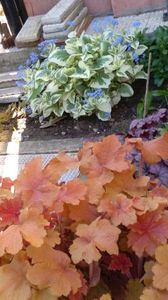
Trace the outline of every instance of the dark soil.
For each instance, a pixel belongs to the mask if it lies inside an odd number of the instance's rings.
[[[129,98],[123,98],[117,106],[113,108],[112,115],[112,119],[109,121],[103,122],[99,120],[96,116],[87,117],[83,117],[78,120],[74,120],[68,116],[54,125],[55,126],[43,129],[39,129],[39,121],[31,118],[27,119],[27,125],[24,131],[23,136],[23,141],[32,140],[48,140],[52,139],[73,138],[90,138],[95,137],[101,135],[107,135],[119,132],[126,133],[129,127],[130,123],[136,116],[136,107],[141,97],[143,97],[145,89],[145,81],[141,81],[136,83],[134,87],[135,93],[133,97]]]
[[[79,118],[79,120],[74,120],[68,116],[51,127],[43,129],[40,129],[40,125],[38,119],[27,118],[26,123],[26,127],[22,135],[22,141],[39,140],[64,139],[67,138],[93,138],[100,135],[108,135],[114,133],[126,133],[129,127],[130,123],[136,116],[136,108],[139,101],[144,95],[145,91],[145,81],[142,80],[135,83],[133,88],[135,92],[133,97],[129,98],[123,98],[117,106],[113,108],[112,115],[112,119],[109,121],[103,122],[99,120],[96,116]],[[13,130],[13,127],[17,121],[9,123],[7,127],[8,135],[6,132],[6,138],[0,136],[0,141],[9,141]],[[0,105],[0,111],[2,109]]]

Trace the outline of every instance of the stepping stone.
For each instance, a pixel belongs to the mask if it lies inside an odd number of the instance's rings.
[[[37,16],[29,17],[18,34],[15,40],[15,46],[19,48],[32,47],[36,45],[40,39],[40,38],[42,31],[42,22],[41,24],[42,15]]]
[[[79,15],[74,19],[74,24],[76,25],[72,26],[69,26],[67,29],[67,30],[61,32],[49,33],[43,33],[43,38],[46,39],[56,39],[65,40],[70,32],[75,30],[76,26],[78,26],[83,20],[86,17],[88,10],[86,6],[85,8],[83,8]]]
[[[43,16],[42,20],[42,24],[45,25],[58,23],[62,23],[75,8],[77,4],[78,6],[79,0],[60,0],[48,13]]]
[[[66,18],[64,22],[58,24],[54,24],[44,25],[43,28],[43,32],[47,34],[50,33],[63,31],[67,29],[68,25],[69,24],[74,21],[74,19],[79,13],[83,7],[83,4],[81,0],[80,2],[67,18]]]

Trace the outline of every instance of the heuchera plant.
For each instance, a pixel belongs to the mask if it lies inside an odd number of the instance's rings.
[[[161,137],[155,140],[143,142],[140,138],[136,139],[127,139],[122,144],[115,135],[110,136],[97,143],[86,143],[78,154],[78,158],[71,158],[62,152],[43,169],[41,159],[37,158],[28,163],[14,182],[7,178],[1,179],[0,202],[0,300],[53,300],[57,299],[82,300],[108,300],[131,299],[135,300],[168,299],[168,264],[167,260],[168,250],[168,216],[167,212],[168,202],[168,189],[154,180],[147,176],[142,176],[142,161],[152,164],[168,159],[168,132]],[[66,183],[60,181],[60,177],[67,171],[79,167],[80,171],[80,177]],[[137,169],[129,159],[129,154],[135,147],[142,157]]]
[[[89,35],[83,34],[78,38],[75,32],[70,34],[67,40],[64,48],[53,46],[45,57],[45,59],[34,64],[24,72],[24,95],[25,105],[30,105],[33,116],[37,115],[41,117],[40,120],[53,116],[60,117],[65,113],[69,114],[74,118],[78,118],[85,115],[89,116],[95,113],[100,120],[110,120],[112,107],[119,103],[121,97],[129,97],[133,95],[132,82],[137,79],[145,79],[146,75],[143,69],[143,65],[139,63],[139,59],[144,53],[147,47],[139,43],[133,30],[131,33],[123,32],[122,35],[117,34],[113,34],[110,29],[101,34]]]

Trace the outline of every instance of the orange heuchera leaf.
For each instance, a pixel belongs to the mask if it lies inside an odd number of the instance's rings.
[[[13,199],[7,200],[7,199],[0,203],[0,227],[1,227],[13,224],[17,224],[19,217],[20,211],[22,207],[22,202],[19,198],[15,198]]]
[[[54,183],[56,183],[65,172],[71,169],[79,167],[79,163],[77,159],[71,157],[64,153],[59,153],[56,158],[52,159],[45,168],[44,171],[44,173],[46,177],[50,181]]]
[[[112,198],[104,198],[101,202],[98,208],[98,211],[101,212],[106,212],[109,217],[111,217],[111,222],[116,226],[120,225],[121,224],[125,226],[136,223],[137,218],[136,215],[135,209],[133,207],[133,201],[123,194],[118,194],[116,197]]]
[[[118,139],[114,134],[103,139],[103,141],[96,143],[93,147],[93,152],[102,166],[110,170],[120,172],[129,169],[129,163],[126,159],[127,150],[126,147],[121,144]]]
[[[142,142],[142,140],[140,139],[134,139],[130,140],[129,139],[130,143],[135,143],[136,148],[141,151],[143,157],[146,162],[152,164],[157,163],[162,160],[167,160],[168,158],[168,133],[167,131],[164,135],[156,139],[155,140]]]
[[[105,294],[101,296],[100,299],[101,300],[112,300],[111,295],[109,294]]]
[[[167,188],[164,186],[156,186],[154,189],[149,192],[149,195],[152,197],[157,197],[168,198],[168,188]]]
[[[41,289],[48,288],[51,294],[57,297],[66,296],[66,297],[72,292],[74,295],[82,285],[80,274],[72,264],[68,255],[61,251],[55,250],[44,244],[41,248],[37,248],[29,247],[27,251],[29,257],[33,258],[32,259],[33,266],[29,268],[27,275],[28,280],[34,285]]]
[[[32,245],[36,247],[40,247],[43,244],[44,238],[46,235],[46,231],[43,227],[48,225],[48,223],[39,213],[39,211],[33,210],[28,211],[30,210],[25,209],[21,213],[19,217],[19,224],[17,225],[13,225],[9,226],[6,230],[0,232],[0,256],[3,256],[7,251],[7,253],[15,255],[16,254],[22,249],[23,245],[23,239],[28,242]]]
[[[80,169],[81,173],[86,175],[90,177],[95,177],[101,175],[101,174],[103,171],[103,165],[102,167],[93,153],[92,149],[94,144],[95,143],[85,143],[82,149],[79,151],[78,156],[80,164]]]
[[[36,205],[42,204],[47,207],[52,205],[52,204],[56,198],[59,188],[48,180],[43,171],[42,163],[42,159],[40,158],[35,158],[25,166],[25,167],[20,173],[15,183],[15,187],[16,191],[17,194],[21,194],[22,200],[24,201],[25,205],[25,206]]]
[[[88,286],[87,282],[83,276],[83,275],[80,271],[80,276],[82,284],[81,288],[80,288],[76,294],[70,293],[72,294],[70,294],[68,299],[71,300],[83,300],[85,299],[84,296],[87,296],[88,292]]]
[[[61,242],[60,236],[59,232],[52,229],[48,229],[50,230],[47,230],[47,235],[44,239],[44,243],[45,243],[52,247],[55,247],[55,245],[59,245]]]
[[[154,287],[159,289],[162,290],[167,290],[168,292],[168,243],[167,245],[161,246],[156,249],[155,256],[157,262],[156,263],[152,269],[152,271],[154,275],[153,279],[153,283]]]
[[[59,299],[55,296],[51,295],[48,289],[45,289],[41,291],[39,290],[33,290],[32,293],[32,298],[31,296],[30,300],[57,300]]]
[[[138,198],[134,198],[133,200],[133,204],[134,208],[136,208],[138,216],[139,215],[146,213],[148,211],[153,211],[158,209],[162,209],[162,210],[167,207],[167,200],[166,198],[158,197],[140,197]],[[150,196],[150,193],[149,194]]]
[[[152,287],[148,288],[145,288],[143,292],[143,294],[140,298],[140,300],[167,300],[168,298],[168,292],[166,291],[162,292],[157,290]]]
[[[139,216],[136,224],[130,226],[130,231],[128,235],[128,245],[132,247],[136,254],[140,257],[145,253],[151,256],[153,256],[157,247],[162,244],[165,244],[167,240],[168,236],[168,220],[166,216],[162,215],[160,211],[156,211],[152,212],[147,212],[146,214]]]
[[[118,254],[118,250],[117,241],[120,233],[119,229],[111,224],[108,220],[104,219],[97,218],[96,220],[89,225],[84,224],[80,224],[77,228],[76,234],[79,238],[75,239],[73,243],[70,248],[70,252],[73,260],[75,264],[81,262],[79,261],[85,260],[89,264],[94,261],[98,261],[101,257],[100,251],[105,251],[111,254]]]
[[[13,182],[10,178],[6,177],[4,178],[0,177],[0,185],[2,189],[6,189],[10,190],[13,185]]]
[[[154,261],[152,260],[153,261],[149,261],[145,262],[144,267],[145,274],[144,274],[143,278],[142,278],[145,285],[146,286],[151,286],[153,281],[153,274],[152,269],[154,265]]]
[[[110,182],[112,183],[107,184],[106,189],[106,194],[110,196],[115,195],[119,193],[125,193],[129,195],[134,197],[137,196],[141,196],[146,195],[148,189],[149,177],[143,176],[136,178],[134,176],[135,173],[135,169],[132,165],[129,170],[119,173],[115,173],[114,179]]]
[[[114,177],[113,173],[111,171],[105,170],[102,173],[97,176],[93,177],[89,177],[89,175],[86,183],[88,189],[87,193],[87,197],[89,201],[89,203],[97,205],[102,197],[105,191],[104,186],[109,183],[111,182]]]
[[[54,204],[54,208],[57,213],[59,213],[63,212],[64,207],[64,203],[75,205],[79,205],[80,201],[85,200],[85,197],[87,192],[87,188],[85,184],[81,180],[77,179],[75,179],[61,186],[60,191],[59,191]]]
[[[11,263],[9,264],[4,265],[0,267],[0,299],[3,300],[29,300],[31,296],[31,289],[30,284],[26,278],[26,274],[29,266],[29,264],[26,260],[23,253],[21,253],[13,259]]]
[[[96,207],[90,204],[89,204],[87,200],[79,202],[79,205],[73,206],[75,205],[68,205],[68,208],[69,218],[77,222],[80,222],[89,223],[93,221],[98,217],[98,213]]]
[[[113,255],[111,256],[111,260],[108,268],[110,269],[108,270],[117,271],[121,271],[121,273],[128,275],[132,266],[133,266],[131,261],[129,257],[124,253],[122,253],[118,255]]]

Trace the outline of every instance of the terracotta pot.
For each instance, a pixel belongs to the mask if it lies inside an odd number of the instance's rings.
[[[142,13],[153,10],[165,8],[166,4],[166,0],[142,0],[138,1],[132,0],[111,0],[114,16],[120,16],[134,14]]]
[[[112,9],[111,0],[84,0],[85,5],[87,6],[90,14],[95,16],[108,14],[112,12]]]
[[[59,0],[24,0],[24,1],[28,15],[31,16],[44,14],[48,12],[53,6],[59,2]]]

